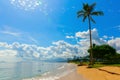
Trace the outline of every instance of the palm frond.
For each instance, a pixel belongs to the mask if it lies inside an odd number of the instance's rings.
[[[77,16],[78,18],[84,16],[84,12],[85,11],[81,10],[77,12]]]
[[[86,3],[83,3],[83,10],[88,11],[89,7],[88,3],[84,4]]]
[[[85,15],[81,13],[82,14],[78,14],[77,17],[80,18],[78,17],[83,17]]]
[[[83,22],[85,22],[85,21],[87,17],[88,16],[84,16],[83,18]]]
[[[90,7],[95,8],[96,4],[97,3],[94,3],[90,5]]]
[[[89,15],[90,20],[94,23],[96,23],[94,19],[90,16]]]
[[[83,17],[83,21],[82,19],[83,23],[85,21],[87,17],[94,23],[96,23],[94,19],[91,17],[95,15],[96,16],[103,15],[105,14],[101,11],[94,11],[94,9],[96,5],[96,3],[94,3],[90,5],[87,3],[83,3],[83,9],[77,12],[77,17],[80,18],[78,17]]]
[[[92,12],[91,15],[97,15],[95,16],[103,15],[105,14],[101,11],[94,11],[96,12]]]
[[[80,14],[85,12],[82,10],[78,11],[77,14]]]
[[[94,9],[96,5],[96,3],[94,3],[89,6],[90,10],[91,13]]]

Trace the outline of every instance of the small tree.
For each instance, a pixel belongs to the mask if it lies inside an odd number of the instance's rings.
[[[112,47],[106,44],[102,44],[104,45],[97,45],[92,48],[93,54],[93,58],[98,61],[103,61],[107,60],[108,61],[111,57],[112,59],[114,55],[115,56],[117,54],[115,49]],[[87,51],[90,52],[90,49]]]

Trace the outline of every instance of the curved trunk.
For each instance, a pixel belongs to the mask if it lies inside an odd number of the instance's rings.
[[[89,26],[88,24],[89,27],[89,31],[90,41],[90,65],[93,65],[93,59],[92,46],[92,35],[91,28],[91,24],[89,14],[88,17]]]

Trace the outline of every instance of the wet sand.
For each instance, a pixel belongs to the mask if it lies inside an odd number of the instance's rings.
[[[60,79],[57,80],[89,80],[85,78],[82,76],[82,75],[77,73],[77,71],[74,71],[65,76],[60,78]]]

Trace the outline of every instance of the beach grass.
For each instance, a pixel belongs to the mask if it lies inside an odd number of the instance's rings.
[[[101,62],[95,62],[94,65],[91,66],[91,68],[98,68],[107,66],[120,67],[120,64],[111,64],[113,63],[109,64]],[[74,62],[70,62],[76,64],[79,66],[89,66],[89,62],[81,62],[78,61]]]

